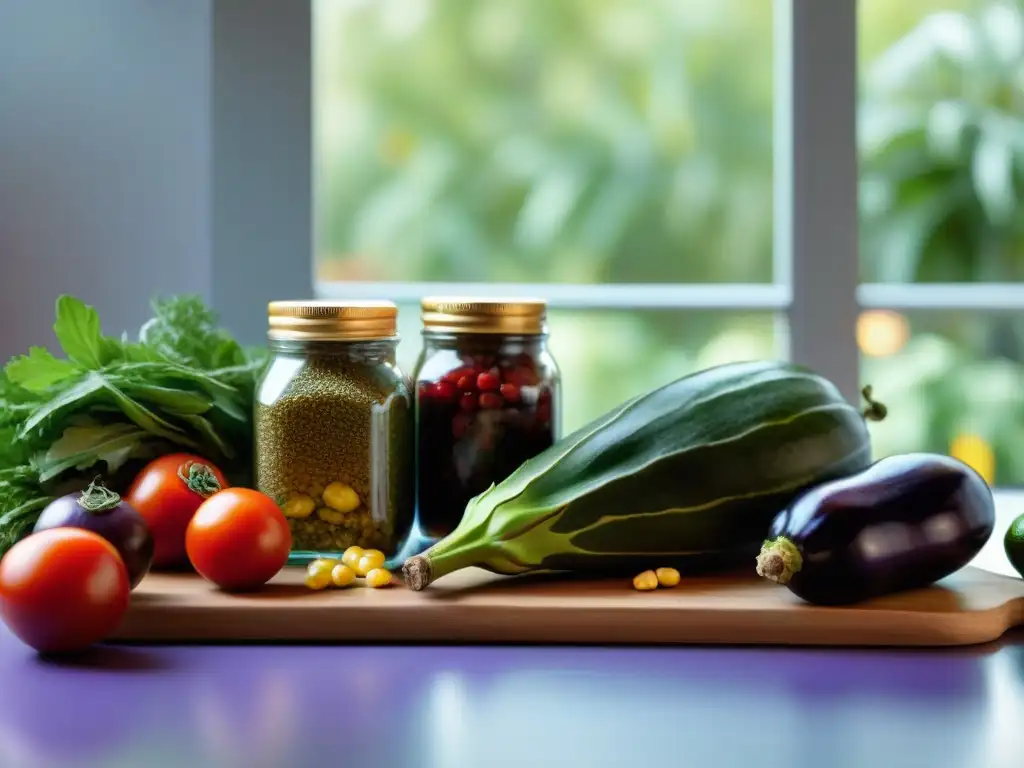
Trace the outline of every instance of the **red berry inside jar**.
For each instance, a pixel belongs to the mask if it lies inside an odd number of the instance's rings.
[[[477,316],[462,329],[458,313],[470,310],[492,311],[487,302],[451,302],[452,311],[440,311],[441,300],[424,301],[424,347],[417,370],[418,467],[417,476],[419,520],[422,531],[432,538],[447,535],[457,526],[469,501],[493,485],[501,482],[525,462],[551,446],[558,438],[559,377],[556,365],[547,350],[542,311],[539,318],[513,317],[498,318],[491,332],[480,332],[491,320]],[[523,305],[536,314],[535,304],[499,302],[499,311],[510,312]]]
[[[484,392],[491,392],[499,389],[501,385],[499,375],[488,371],[478,374],[476,378],[476,386],[479,391]]]

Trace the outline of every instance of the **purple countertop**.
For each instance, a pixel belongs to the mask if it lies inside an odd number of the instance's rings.
[[[45,662],[0,627],[0,767],[11,768],[98,766],[213,766],[343,768],[591,768],[645,766],[824,768],[879,766],[938,768],[1021,768],[1024,764],[1024,635],[1015,632],[996,644],[966,649],[926,651],[741,648],[420,647],[402,646],[101,647],[76,663]]]

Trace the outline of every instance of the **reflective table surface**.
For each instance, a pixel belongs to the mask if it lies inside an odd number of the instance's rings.
[[[7,768],[62,766],[164,766],[502,768],[662,766],[757,766],[763,768],[874,766],[1010,768],[1024,767],[1024,634],[1013,632],[999,643],[967,649],[920,651],[718,647],[712,648],[384,647],[103,647],[73,663],[45,662],[0,628],[0,766]]]

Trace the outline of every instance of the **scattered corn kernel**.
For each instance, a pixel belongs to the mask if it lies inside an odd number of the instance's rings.
[[[318,573],[327,573],[329,576],[336,562],[325,559],[316,559],[309,563],[307,567],[307,575],[311,576]]]
[[[364,550],[357,546],[350,546],[344,553],[342,557],[342,563],[354,570],[358,567],[358,563],[364,554]]]
[[[344,564],[336,564],[330,573],[331,580],[336,587],[346,587],[353,583],[356,577],[355,570]]]
[[[371,550],[365,550],[363,555],[357,563],[356,572],[361,576],[365,576],[372,570],[380,568],[384,565],[385,559],[383,553],[378,550],[369,549]]]
[[[680,581],[680,573],[674,568],[665,567],[656,569],[657,580],[660,586],[665,587],[675,587]]]
[[[360,501],[357,493],[351,487],[344,483],[338,482],[332,482],[325,489],[322,497],[325,504],[341,513],[345,513],[353,511],[360,506]]]
[[[659,582],[656,573],[652,569],[641,573],[634,577],[633,582],[634,588],[638,590],[645,591],[653,590],[657,588]]]
[[[390,572],[383,568],[378,567],[370,570],[366,575],[366,583],[369,587],[376,588],[380,588],[388,586],[392,583],[392,576]]]
[[[343,523],[345,519],[345,514],[329,507],[320,507],[317,511],[317,515],[324,521],[335,525],[339,525]]]
[[[312,514],[316,507],[315,501],[310,497],[304,494],[295,494],[287,499],[283,507],[283,512],[286,517],[291,518],[307,518]]]
[[[331,582],[331,571],[327,570],[318,570],[313,572],[308,571],[305,578],[305,584],[309,589],[320,590],[325,589]]]

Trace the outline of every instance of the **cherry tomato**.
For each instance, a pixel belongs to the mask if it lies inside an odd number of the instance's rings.
[[[186,536],[187,553],[192,565],[200,575],[226,590],[241,590],[254,589],[266,583],[286,564],[292,543],[291,533],[285,516],[274,501],[258,491],[242,488],[231,488],[217,493],[201,505],[189,525]]]
[[[152,461],[136,477],[124,498],[147,521],[154,540],[153,568],[166,568],[186,563],[185,535],[188,525],[199,506],[217,491],[229,487],[223,473],[210,463],[197,456],[182,453],[167,455]]]
[[[114,547],[102,537],[85,529],[68,527],[43,530],[17,542],[0,561],[0,616],[16,636],[28,645],[43,653],[59,653],[80,650],[105,638],[117,627],[129,605],[130,585],[127,570]]]

